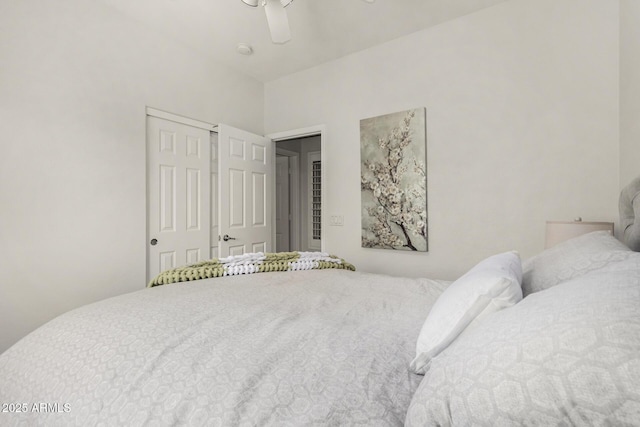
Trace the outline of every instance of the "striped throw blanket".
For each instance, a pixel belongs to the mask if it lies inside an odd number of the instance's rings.
[[[167,284],[217,277],[265,272],[306,270],[315,269],[343,269],[355,271],[355,267],[351,264],[338,257],[321,252],[299,252],[264,253],[259,252],[203,261],[192,265],[166,270],[150,281],[147,287],[152,287]]]

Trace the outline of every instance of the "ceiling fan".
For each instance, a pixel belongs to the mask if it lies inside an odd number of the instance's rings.
[[[268,24],[270,31],[273,43],[279,44],[283,44],[287,42],[291,39],[290,29],[288,19],[285,8],[292,3],[293,0],[241,0],[246,4],[252,7],[256,7],[260,5],[264,7]]]

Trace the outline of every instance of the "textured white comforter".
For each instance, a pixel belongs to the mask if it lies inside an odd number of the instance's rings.
[[[0,404],[14,404],[10,413],[0,413],[0,424],[81,425],[292,425],[402,425],[409,402],[422,377],[409,373],[408,366],[415,352],[416,338],[430,308],[447,283],[423,279],[406,279],[346,271],[320,270],[230,277],[161,286],[110,299],[77,309],[49,322],[0,355]]]

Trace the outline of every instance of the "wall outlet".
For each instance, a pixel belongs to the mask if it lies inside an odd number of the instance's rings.
[[[344,219],[343,215],[332,215],[330,218],[330,225],[333,226],[343,226],[344,224]]]

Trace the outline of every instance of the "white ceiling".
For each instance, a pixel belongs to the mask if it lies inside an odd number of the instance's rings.
[[[358,51],[502,2],[507,0],[376,0],[373,4],[360,0],[295,0],[287,9],[293,39],[284,45],[272,45],[263,8],[251,8],[239,0],[101,0],[105,3],[153,31],[158,31],[206,55],[214,55],[218,61],[261,81],[268,81]],[[237,43],[247,43],[253,47],[254,55],[244,56],[236,52]]]

